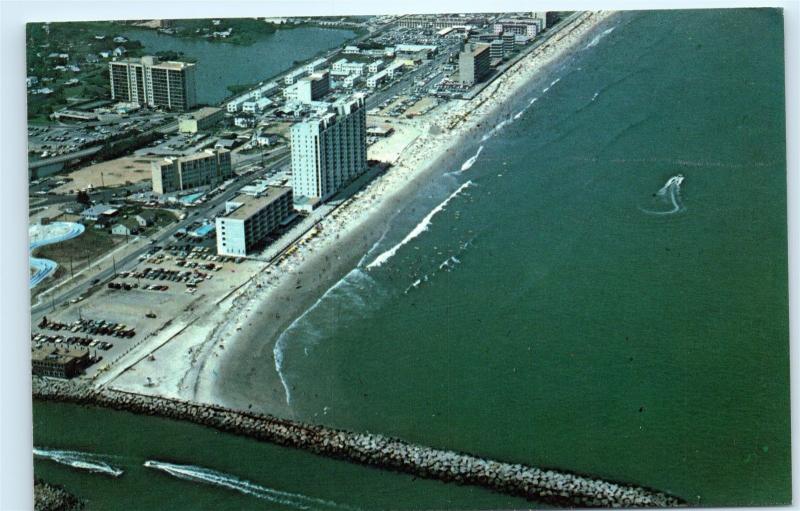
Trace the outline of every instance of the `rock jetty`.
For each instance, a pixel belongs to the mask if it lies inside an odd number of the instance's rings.
[[[34,511],[76,511],[84,508],[83,503],[78,498],[64,490],[63,488],[49,484],[38,479],[34,484]]]
[[[466,485],[476,485],[499,492],[562,507],[671,507],[684,506],[686,502],[668,494],[643,487],[607,481],[562,471],[542,469],[520,464],[512,464],[414,444],[381,435],[357,433],[283,419],[268,415],[228,409],[216,406],[129,393],[105,388],[95,388],[83,382],[34,377],[33,392],[35,399],[90,405],[192,422],[222,431],[290,447],[300,448],[320,455],[411,474],[420,477]]]

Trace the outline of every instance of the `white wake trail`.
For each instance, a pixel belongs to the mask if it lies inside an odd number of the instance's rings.
[[[159,470],[180,479],[223,487],[273,503],[287,506],[302,510],[317,509],[352,510],[356,509],[338,503],[304,495],[282,491],[261,486],[242,479],[206,468],[189,465],[182,465],[152,460],[148,460],[144,462],[145,467]]]
[[[78,469],[96,473],[118,477],[122,475],[124,471],[103,461],[101,456],[77,451],[57,450],[52,450],[33,447],[33,455],[40,458],[48,459],[57,463],[72,467]]]
[[[662,211],[642,210],[648,214],[661,215],[668,215],[678,213],[684,210],[681,195],[681,185],[684,180],[684,176],[681,174],[677,174],[677,175],[670,177],[663,187],[658,191],[656,195],[669,202],[673,209],[666,211]]]
[[[406,244],[427,230],[433,217],[444,209],[450,201],[462,192],[462,191],[473,184],[471,180],[463,184],[441,203],[437,206],[427,215],[398,243],[391,248],[382,253],[367,265],[367,269],[379,267],[394,256],[399,249]]]

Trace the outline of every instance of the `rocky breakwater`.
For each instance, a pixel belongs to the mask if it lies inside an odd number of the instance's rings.
[[[134,394],[107,389],[97,389],[81,382],[37,378],[33,379],[33,392],[36,399],[100,406],[136,413],[189,421],[219,430],[281,445],[305,449],[317,454],[448,482],[481,486],[496,491],[558,506],[578,507],[673,507],[686,505],[681,499],[652,489],[593,478],[563,471],[547,470],[519,464],[512,464],[414,444],[380,435],[356,433],[209,405]]]
[[[34,511],[77,511],[84,508],[82,501],[62,488],[37,480],[34,484]]]

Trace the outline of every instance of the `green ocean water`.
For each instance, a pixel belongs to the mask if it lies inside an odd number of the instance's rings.
[[[720,10],[629,12],[616,16],[570,58],[549,71],[510,104],[501,126],[485,126],[417,200],[405,207],[364,260],[283,334],[275,351],[294,417],[355,430],[381,432],[424,444],[643,484],[707,506],[790,503],[788,308],[782,16],[780,10]],[[73,406],[35,405],[35,445],[126,456],[140,464],[146,456],[206,467],[265,485],[369,509],[518,507],[524,504],[479,490],[444,485],[326,460],[169,421]],[[91,496],[100,510],[125,497],[145,508],[158,508],[162,493],[176,509],[259,507],[263,501],[222,488],[174,479],[152,470],[135,469],[115,482],[40,461],[36,473]],[[95,441],[69,431],[92,427],[102,439]],[[254,358],[253,364],[268,372],[273,362]],[[265,389],[253,386],[254,399]]]

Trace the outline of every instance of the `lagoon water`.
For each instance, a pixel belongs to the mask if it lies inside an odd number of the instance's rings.
[[[226,87],[233,85],[250,84],[265,80],[290,68],[294,61],[302,61],[310,58],[322,51],[338,46],[354,36],[353,31],[341,29],[299,27],[279,30],[258,40],[250,45],[237,45],[221,42],[213,42],[203,39],[188,39],[175,37],[144,29],[129,29],[122,34],[130,39],[141,41],[146,52],[169,51],[182,52],[185,56],[197,60],[196,77],[198,102],[205,104],[216,104],[232,94]]]
[[[428,190],[399,213],[382,239],[346,277],[282,336],[276,351],[294,417],[350,429],[381,432],[413,441],[502,459],[571,470],[654,487],[706,505],[782,504],[790,501],[788,310],[782,16],[778,10],[624,12],[577,53],[530,85],[498,129],[487,126]],[[195,465],[259,485],[365,509],[408,508],[521,507],[523,502],[475,489],[456,487],[358,467],[165,420],[73,406],[36,403],[34,440],[38,446],[108,453],[129,458],[139,466],[147,459]],[[106,509],[123,498],[154,509],[162,492],[172,509],[256,508],[264,502],[234,489],[178,479],[151,469],[135,468],[116,481],[37,460],[37,474],[94,500],[89,509]],[[66,433],[70,423],[85,434],[90,424],[97,440]],[[262,370],[273,361],[253,359]]]

